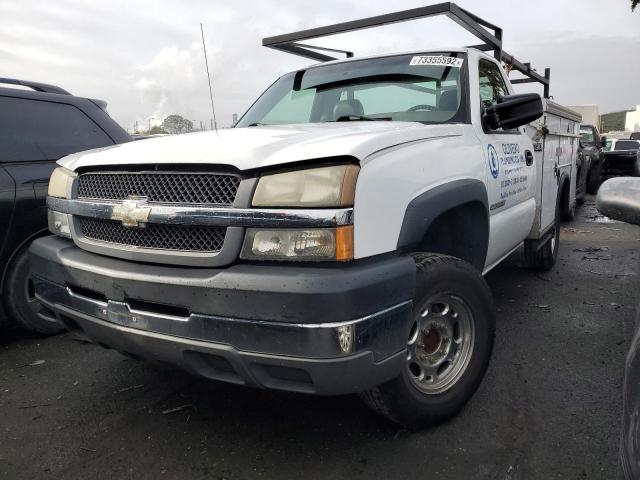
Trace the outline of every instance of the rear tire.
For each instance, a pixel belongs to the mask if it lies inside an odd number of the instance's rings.
[[[576,207],[575,203],[571,206],[570,195],[570,185],[568,181],[564,183],[561,191],[560,200],[560,218],[564,221],[572,221],[575,217],[575,211]]]
[[[540,248],[538,240],[525,240],[524,249],[525,260],[529,268],[541,271],[548,271],[552,269],[556,262],[559,248],[560,230],[560,224],[558,212],[559,208],[556,208],[556,215],[554,224],[552,228],[552,237],[543,244]]]
[[[62,331],[63,327],[58,322],[41,319],[37,314],[41,308],[40,304],[36,298],[30,274],[27,248],[24,248],[15,255],[10,264],[5,280],[3,295],[6,310],[10,321],[22,329],[44,335],[53,335]]]
[[[486,371],[493,349],[495,322],[492,295],[481,274],[469,264],[460,259],[438,254],[416,254],[416,296],[414,300],[413,321],[408,335],[407,360],[400,376],[361,395],[365,403],[376,412],[409,429],[415,429],[439,423],[453,416],[460,411],[478,388]]]

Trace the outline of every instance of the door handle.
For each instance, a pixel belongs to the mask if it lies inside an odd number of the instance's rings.
[[[534,156],[532,152],[530,150],[526,150],[525,153],[525,159],[527,167],[532,165],[534,160]]]

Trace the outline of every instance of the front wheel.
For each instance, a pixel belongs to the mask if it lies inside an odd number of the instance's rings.
[[[398,377],[363,394],[364,401],[377,412],[411,430],[441,422],[451,417],[461,410],[477,389],[486,371],[493,347],[495,324],[493,304],[491,293],[481,274],[469,264],[457,258],[436,254],[416,254],[415,258],[416,264],[416,288],[412,324],[407,336],[407,349],[405,366]]]

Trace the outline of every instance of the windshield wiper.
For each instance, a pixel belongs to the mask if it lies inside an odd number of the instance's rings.
[[[257,122],[255,122],[248,125],[246,126],[250,127],[263,126],[268,125],[268,124]]]
[[[337,118],[334,122],[351,121],[390,121],[393,119],[390,117],[372,117],[356,115],[345,115]]]

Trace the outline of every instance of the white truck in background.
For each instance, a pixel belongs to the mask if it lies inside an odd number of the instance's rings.
[[[451,3],[442,4],[264,39],[264,45],[325,62],[281,76],[249,109],[233,129],[159,138],[65,157],[51,177],[48,200],[51,237],[36,240],[30,250],[36,293],[43,306],[41,318],[56,321],[100,344],[143,358],[178,365],[199,376],[249,386],[328,395],[359,393],[374,410],[412,429],[439,422],[459,412],[480,384],[492,353],[495,323],[492,297],[483,276],[523,244],[528,265],[537,269],[552,269],[558,254],[561,198],[571,195],[571,163],[577,149],[577,122],[570,112],[536,94],[516,95],[501,62],[524,75],[523,81],[540,81],[549,97],[549,72],[542,76],[501,49],[502,30]],[[433,15],[447,15],[485,42],[479,48],[439,49],[358,58],[332,59],[325,50],[299,43],[307,39]]]

